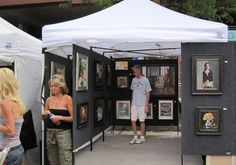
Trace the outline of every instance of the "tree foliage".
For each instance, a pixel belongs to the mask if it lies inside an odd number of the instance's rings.
[[[236,17],[236,0],[161,0],[161,5],[164,5],[173,10],[187,14],[196,17],[204,19],[222,22],[227,24],[231,24],[235,23],[236,25],[236,20],[234,20],[234,17]],[[103,9],[109,7],[118,2],[122,0],[81,0],[85,3],[95,3],[99,8]],[[59,4],[59,7],[63,9],[71,8],[72,6],[72,0],[65,0],[65,1]]]
[[[189,15],[200,18],[222,22],[229,24],[231,24],[235,22],[236,20],[234,20],[233,15],[235,15],[236,13],[236,0],[192,0],[186,0],[185,10],[184,12]]]

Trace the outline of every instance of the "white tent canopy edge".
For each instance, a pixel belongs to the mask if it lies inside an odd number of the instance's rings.
[[[74,44],[89,49],[92,47],[110,48],[119,50],[156,49],[156,51],[152,51],[153,54],[162,55],[173,55],[180,54],[180,49],[159,50],[165,48],[181,48],[181,43],[192,42],[227,42],[228,30],[228,26],[221,23],[219,23],[200,19],[189,16],[170,10],[155,3],[149,0],[123,0],[123,1],[111,7],[85,17],[61,23],[44,26],[42,31],[43,47],[48,49],[51,52],[60,55],[65,55],[72,54],[72,44]],[[116,53],[111,56],[127,57],[127,53],[124,54]],[[95,51],[102,54],[104,50],[100,49],[96,49]]]

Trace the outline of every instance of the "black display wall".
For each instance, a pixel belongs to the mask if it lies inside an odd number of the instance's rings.
[[[44,84],[44,96],[45,100],[50,96],[50,92],[48,84],[49,79],[50,81],[51,76],[52,62],[53,62],[65,67],[65,77],[66,83],[68,87],[69,91],[69,95],[72,96],[72,71],[71,73],[72,67],[72,63],[71,56],[68,56],[68,58],[64,58],[60,56],[48,52],[44,52],[45,56],[45,63]],[[45,147],[45,153],[47,153],[46,149],[46,127],[44,131],[45,132],[44,137],[45,140],[44,141],[45,143],[43,144]],[[49,164],[47,156],[47,154],[45,154],[44,164]]]
[[[178,126],[178,63],[177,59],[173,59],[143,60],[121,59],[113,59],[112,62],[112,80],[113,80],[112,84],[112,88],[113,108],[112,107],[113,113],[113,126],[130,126],[130,119],[117,119],[116,108],[116,101],[124,100],[128,100],[131,101],[132,91],[131,92],[130,87],[133,77],[133,73],[132,68],[133,66],[138,64],[147,69],[149,67],[173,67],[174,69],[174,80],[173,82],[175,87],[174,92],[173,94],[159,94],[155,95],[151,94],[150,99],[150,103],[153,103],[153,119],[147,119],[145,123],[149,126]],[[159,113],[158,102],[158,101],[162,100],[173,100],[173,119],[169,120],[162,120],[158,119],[158,111]],[[127,76],[128,78],[128,87],[123,89],[121,88],[117,88],[117,77],[119,76]],[[122,62],[127,61],[128,63],[128,69],[126,70],[116,70],[116,62]],[[149,77],[149,74],[145,76]]]
[[[73,45],[73,57],[74,55],[73,62],[73,92],[74,108],[75,106],[74,112],[73,135],[73,150],[77,149],[87,142],[92,140],[92,138],[102,132],[111,125],[111,116],[108,110],[107,105],[107,101],[111,96],[111,88],[108,88],[106,82],[107,81],[106,66],[110,63],[110,59],[106,57],[86,49],[80,47],[76,45]],[[77,54],[87,56],[89,61],[88,68],[88,90],[82,91],[76,91],[76,66]],[[78,123],[80,116],[78,115],[79,105],[84,103],[88,103],[89,114],[88,115],[88,122],[82,127],[78,127]],[[95,99],[100,99],[100,98],[104,100],[104,114],[103,119],[100,123],[95,123]],[[95,63],[98,63],[102,65],[104,71],[102,87],[98,89],[96,88],[95,77]]]
[[[182,92],[182,153],[186,155],[229,155],[236,154],[235,138],[236,132],[236,124],[235,101],[236,97],[235,93],[236,87],[235,88],[236,76],[235,72],[236,70],[236,56],[235,58],[236,50],[236,43],[193,43],[189,44],[185,43],[187,44],[182,44],[182,81],[183,85]],[[222,73],[220,77],[222,83],[222,95],[192,95],[192,83],[194,74],[192,74],[192,58],[194,55],[205,56],[203,55],[212,56],[218,55],[222,56]],[[196,106],[216,106],[223,107],[220,114],[221,118],[220,124],[221,126],[221,135],[196,135],[196,114],[195,110]]]

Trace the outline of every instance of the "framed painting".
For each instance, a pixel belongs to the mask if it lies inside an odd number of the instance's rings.
[[[51,61],[51,78],[53,75],[57,75],[55,74],[62,75],[65,79],[65,66],[61,64],[57,63],[53,61]]]
[[[221,75],[222,71],[222,56],[204,56],[202,55],[200,56],[197,55],[192,57],[192,94],[195,95],[221,95],[222,93],[221,82],[222,84],[222,79]]]
[[[174,118],[173,112],[175,111],[173,111],[174,107],[173,104],[173,100],[159,100],[158,105],[158,119],[161,120],[173,120]]]
[[[95,89],[102,89],[104,86],[104,76],[105,78],[104,71],[104,67],[102,63],[97,61],[95,61],[95,73],[94,71],[95,75],[94,80],[95,85]]]
[[[196,134],[199,135],[221,135],[221,115],[222,107],[204,106],[200,106],[196,107]]]
[[[116,119],[123,120],[129,120],[130,118],[131,112],[130,101],[126,100],[118,100],[120,101],[116,101]]]
[[[115,64],[115,69],[118,70],[128,70],[128,61],[116,61]]]
[[[117,76],[117,88],[122,89],[128,89],[128,76]]]
[[[153,119],[153,103],[149,103],[148,108],[149,111],[148,111],[146,119]]]
[[[156,95],[175,95],[176,91],[176,78],[175,67],[173,66],[152,66],[146,68],[146,76],[149,80],[150,84],[152,88],[151,94],[155,96]]]
[[[77,113],[77,128],[80,128],[86,126],[88,122],[89,112],[88,103],[81,103],[83,104],[78,104]]]
[[[77,53],[76,56],[76,90],[79,91],[83,91],[88,90],[88,65],[89,59],[88,61],[88,56]]]
[[[95,107],[94,105],[95,109],[95,126],[99,123],[100,123],[104,120],[105,106],[105,99],[102,97],[95,99]]]

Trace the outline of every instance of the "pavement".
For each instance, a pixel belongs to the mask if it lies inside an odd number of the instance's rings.
[[[114,135],[107,131],[105,138],[105,143],[100,139],[94,143],[94,149],[91,153],[89,146],[81,150],[76,154],[75,159],[76,165],[181,165],[181,134],[177,135],[177,133],[169,131],[159,132],[147,132],[146,142],[142,144],[129,145],[129,142],[132,138],[130,131],[115,131]],[[184,165],[203,165],[202,161],[201,156],[184,156]]]

